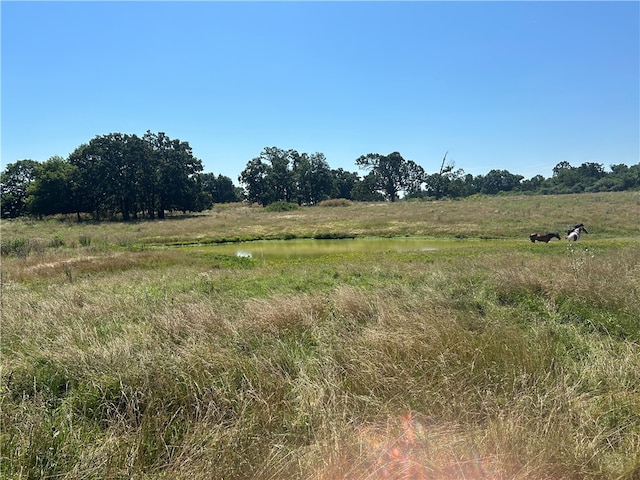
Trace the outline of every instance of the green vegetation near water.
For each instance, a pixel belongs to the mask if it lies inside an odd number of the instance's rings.
[[[0,477],[10,479],[178,479],[409,479],[637,479],[640,472],[640,194],[634,192],[533,197],[484,197],[438,202],[350,203],[335,207],[318,206],[279,212],[239,205],[221,206],[199,215],[138,222],[77,223],[63,218],[41,221],[19,219],[2,222],[2,301],[0,409]],[[415,237],[446,240],[461,247],[431,251],[361,251],[265,261],[218,252],[215,244],[222,241],[345,237]],[[546,244],[528,242],[530,232],[562,231],[582,221],[589,231],[576,243],[554,240]]]

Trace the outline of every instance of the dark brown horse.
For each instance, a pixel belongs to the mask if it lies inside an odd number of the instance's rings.
[[[530,238],[531,242],[535,243],[537,241],[548,243],[552,238],[556,238],[560,241],[560,237],[558,233],[545,233],[547,234],[532,233],[529,238]]]

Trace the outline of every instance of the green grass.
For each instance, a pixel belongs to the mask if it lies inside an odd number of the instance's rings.
[[[3,244],[22,238],[42,246],[25,252],[7,251],[2,260],[2,376],[0,386],[0,477],[10,479],[50,478],[136,478],[375,479],[379,478],[634,479],[640,475],[640,262],[637,193],[574,196],[477,198],[472,201],[349,205],[343,208],[305,207],[285,213],[237,206],[190,218],[132,224],[74,224],[63,220],[2,222]],[[289,234],[308,239],[317,232],[369,235],[465,236],[460,248],[431,252],[335,254],[317,258],[260,260],[216,254],[204,246],[160,247],[179,241],[227,236],[271,238]],[[527,234],[583,220],[591,233],[576,243],[530,244]]]

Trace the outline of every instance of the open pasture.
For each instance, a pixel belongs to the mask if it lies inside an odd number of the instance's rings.
[[[557,196],[481,197],[459,201],[380,203],[309,207],[281,213],[244,205],[222,205],[200,215],[141,222],[76,223],[65,219],[2,221],[2,304],[0,408],[1,478],[280,479],[636,479],[640,471],[640,192]],[[350,238],[423,240],[437,243],[439,248],[328,250],[316,255],[239,256],[228,242],[267,240],[318,242]],[[566,229],[583,221],[589,232],[572,244],[563,239]],[[562,236],[547,243],[530,243],[531,232],[557,232]]]

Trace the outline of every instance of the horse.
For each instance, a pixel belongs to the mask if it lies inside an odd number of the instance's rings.
[[[529,237],[532,243],[534,243],[537,241],[548,243],[552,238],[556,238],[560,241],[560,237],[558,233],[545,233],[547,234],[532,233]]]
[[[585,225],[581,223],[568,230],[567,229],[567,234],[566,239],[570,241],[577,241],[580,237],[580,233],[584,232],[585,234],[589,233],[584,226]]]

